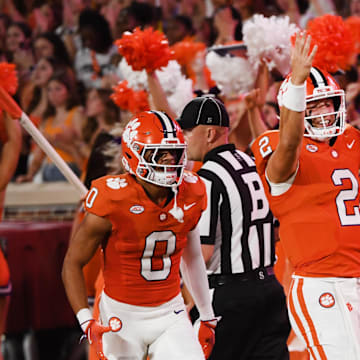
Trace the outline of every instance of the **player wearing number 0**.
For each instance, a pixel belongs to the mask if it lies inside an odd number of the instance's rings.
[[[281,108],[280,131],[268,132],[256,139],[252,147],[259,172],[267,192],[271,209],[280,222],[280,237],[287,255],[295,270],[288,298],[289,313],[294,330],[306,343],[311,359],[360,359],[360,231],[359,190],[360,148],[360,132],[345,123],[345,102],[344,93],[329,74],[311,66],[316,49],[310,50],[310,37],[297,35],[292,57],[292,72],[281,86],[278,99]]]
[[[155,360],[182,359],[193,360],[203,359],[210,354],[214,341],[214,330],[217,323],[211,305],[205,267],[201,253],[200,240],[196,225],[206,205],[205,186],[196,174],[184,171],[186,159],[184,138],[179,126],[164,113],[155,111],[141,113],[128,123],[123,133],[122,144],[123,164],[129,173],[117,176],[106,176],[94,181],[85,201],[86,215],[79,229],[72,239],[64,262],[63,279],[69,300],[85,333],[101,359],[144,359],[148,356]],[[81,269],[90,259],[100,244],[104,257],[104,288],[100,302],[100,320],[93,319],[88,308],[84,280]],[[180,264],[182,274],[194,297],[202,320],[199,333],[197,337],[188,318],[180,291]]]

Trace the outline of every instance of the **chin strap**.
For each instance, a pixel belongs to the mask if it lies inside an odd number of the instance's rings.
[[[183,222],[184,213],[182,209],[181,208],[177,206],[177,195],[178,191],[177,189],[177,185],[173,185],[175,186],[172,186],[172,190],[174,193],[174,205],[172,209],[169,212],[173,217],[181,223]]]

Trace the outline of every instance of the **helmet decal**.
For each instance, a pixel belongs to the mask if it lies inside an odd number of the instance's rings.
[[[137,131],[136,129],[140,126],[140,122],[139,122],[137,117],[129,122],[124,131],[122,136],[122,140],[126,143],[129,148],[132,141],[136,136],[138,132]]]

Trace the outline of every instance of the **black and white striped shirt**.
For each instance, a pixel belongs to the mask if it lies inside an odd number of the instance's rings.
[[[259,175],[257,174],[255,164],[251,157],[235,148],[234,144],[227,144],[213,149],[205,156],[204,163],[198,173],[206,185],[208,201],[207,209],[203,212],[199,225],[202,244],[209,244],[214,245],[214,252],[207,265],[209,273],[231,274],[247,272],[261,267],[272,266],[275,260],[273,221],[273,216],[270,210]]]

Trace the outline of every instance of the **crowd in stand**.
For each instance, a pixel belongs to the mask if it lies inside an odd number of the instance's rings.
[[[126,31],[139,27],[143,29],[150,26],[164,32],[171,45],[190,37],[208,47],[242,40],[242,27],[254,14],[275,15],[288,15],[291,21],[303,28],[309,19],[328,13],[345,16],[356,15],[358,1],[291,1],[213,0],[199,1],[195,0],[171,1],[99,1],[76,0],[56,1],[2,1],[0,17],[0,60],[15,63],[20,81],[16,98],[23,109],[78,176],[84,172],[91,147],[98,133],[102,131],[109,131],[112,124],[127,121],[129,114],[123,109],[108,111],[106,115],[99,110],[103,106],[110,106],[104,94],[124,78],[118,66],[121,58],[114,43]],[[22,151],[14,180],[18,182],[31,181],[52,181],[61,180],[62,176],[51,162],[44,160],[45,156],[24,131]],[[242,120],[246,114],[246,104],[239,93],[233,95],[227,104],[234,119],[232,136],[239,147],[246,148],[252,138],[246,121]],[[349,71],[341,76],[346,87],[350,82],[348,94],[352,121],[358,122],[359,93],[357,63]],[[261,96],[263,116],[273,125],[276,108],[275,91],[272,91],[272,83],[279,83],[277,76],[264,75],[269,77],[268,91]],[[197,76],[193,79],[193,90],[209,91],[210,83]],[[196,75],[201,71],[204,63],[200,61],[195,71]]]
[[[250,142],[263,131],[277,128],[279,111],[276,96],[281,83],[284,78],[280,69],[269,70],[264,61],[257,67],[254,84],[246,93],[242,91],[221,93],[221,87],[210,74],[204,73],[206,48],[243,42],[243,26],[257,14],[266,16],[289,16],[289,21],[304,29],[308,21],[325,14],[339,15],[344,19],[354,16],[360,16],[360,0],[145,0],[0,0],[0,61],[16,64],[19,84],[15,99],[46,138],[69,166],[89,187],[92,179],[109,171],[104,168],[102,174],[97,173],[91,154],[99,142],[109,142],[109,134],[116,128],[115,139],[121,138],[121,130],[133,114],[129,109],[118,107],[111,98],[115,86],[126,78],[121,63],[122,58],[115,43],[127,31],[132,31],[137,27],[144,29],[151,27],[164,33],[170,45],[174,46],[187,38],[202,45],[199,57],[190,64],[180,64],[184,76],[192,80],[192,94],[214,92],[224,101],[230,117],[230,141],[243,151],[249,151]],[[23,129],[21,154],[12,181],[17,183],[62,181],[64,177],[57,167]],[[347,121],[360,129],[360,56],[355,56],[351,65],[346,71],[338,71],[334,75],[346,92],[348,115]],[[153,110],[165,110],[175,118],[182,110],[163,106],[164,96],[154,74],[148,74],[149,102]],[[256,107],[264,121],[264,128],[258,129],[248,118],[248,113]],[[231,55],[244,57],[244,50],[240,47]],[[90,179],[88,173],[96,173]]]

